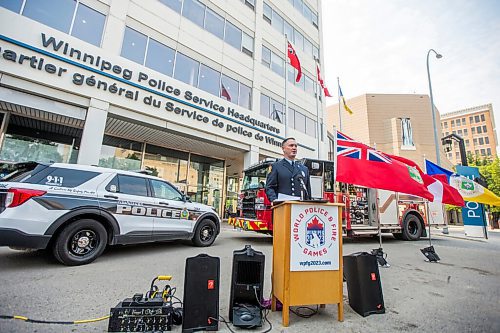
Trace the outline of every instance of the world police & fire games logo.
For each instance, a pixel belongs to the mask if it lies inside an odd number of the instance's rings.
[[[292,239],[301,249],[302,254],[311,257],[322,257],[328,254],[329,250],[337,239],[337,230],[336,219],[325,209],[321,207],[307,207],[300,211],[292,223]]]

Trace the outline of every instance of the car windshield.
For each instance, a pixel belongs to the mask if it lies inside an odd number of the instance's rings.
[[[265,187],[266,179],[268,172],[268,167],[261,167],[263,168],[246,171],[245,174],[243,181],[243,190],[256,189]]]

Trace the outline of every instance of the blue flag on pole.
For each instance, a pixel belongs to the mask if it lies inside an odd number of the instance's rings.
[[[425,160],[426,173],[429,175],[440,174],[445,174],[449,184],[450,176],[454,174],[454,172],[453,172],[441,167],[438,165],[426,159]]]

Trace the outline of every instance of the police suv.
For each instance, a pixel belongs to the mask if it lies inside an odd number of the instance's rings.
[[[83,265],[91,262],[101,255],[107,245],[139,243],[180,239],[189,239],[197,246],[211,246],[220,231],[220,218],[212,207],[192,202],[172,185],[160,178],[140,173],[90,166],[60,163],[44,164],[29,162],[18,164],[16,170],[0,182],[0,246],[8,246],[16,248],[51,249],[56,259],[66,265]]]

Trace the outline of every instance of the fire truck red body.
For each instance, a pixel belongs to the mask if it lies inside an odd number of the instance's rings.
[[[350,237],[368,235],[378,235],[379,223],[381,232],[386,233],[392,233],[397,239],[417,240],[422,236],[426,236],[426,227],[430,217],[432,225],[446,226],[442,205],[428,203],[425,199],[410,195],[382,190],[378,190],[347,184],[334,182],[334,163],[330,161],[310,159],[304,159],[300,161],[310,170],[311,196],[315,199],[320,199],[346,204],[343,213],[343,235]],[[267,159],[245,170],[242,188],[238,202],[238,213],[236,217],[230,217],[227,222],[236,228],[258,232],[272,234],[273,228],[273,221],[271,205],[265,192],[265,182],[271,166],[275,159]]]

